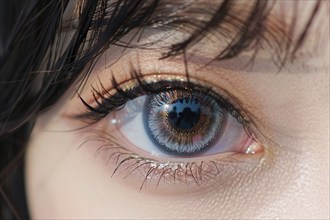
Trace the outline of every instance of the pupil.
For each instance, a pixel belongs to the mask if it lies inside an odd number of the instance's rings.
[[[173,128],[181,130],[189,130],[193,128],[199,121],[201,112],[200,107],[198,100],[193,100],[188,98],[185,99],[181,99],[173,103],[168,106],[168,119],[169,123]]]

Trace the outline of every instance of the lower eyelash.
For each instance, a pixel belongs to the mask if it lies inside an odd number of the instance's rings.
[[[96,158],[100,156],[104,159],[106,165],[110,165],[112,170],[111,177],[120,176],[125,179],[132,174],[143,177],[139,189],[140,191],[147,186],[153,185],[157,188],[161,183],[166,184],[181,183],[189,185],[193,184],[199,187],[203,185],[212,183],[214,181],[221,183],[236,173],[237,163],[246,163],[234,157],[237,153],[233,153],[224,157],[207,161],[189,162],[177,162],[171,161],[161,162],[148,158],[142,157],[134,153],[130,152],[124,147],[117,143],[115,137],[105,132],[98,130],[93,130],[92,133],[87,138],[79,147],[79,148],[87,143],[92,142],[101,143],[93,156]]]
[[[203,162],[205,161],[197,162],[178,163],[176,162],[158,162],[143,158],[142,158],[135,155],[131,156],[126,156],[118,161],[114,173],[113,171],[113,175],[123,163],[125,160],[125,162],[132,159],[134,162],[124,168],[128,173],[124,178],[133,173],[138,169],[142,169],[142,171],[145,177],[140,187],[140,190],[149,183],[155,183],[157,188],[162,179],[164,183],[179,183],[177,182],[188,184],[193,183],[199,186],[204,182],[210,183],[209,180],[217,180],[216,175],[220,175],[221,172],[219,168],[218,162],[213,161]]]

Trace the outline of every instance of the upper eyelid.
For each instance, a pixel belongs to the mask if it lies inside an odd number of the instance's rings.
[[[224,89],[212,84],[209,82],[199,78],[195,77],[190,77],[189,79],[194,82],[201,86],[212,88],[211,90],[217,94],[218,94],[227,102],[232,106],[231,110],[231,114],[234,110],[239,112],[233,114],[238,114],[242,117],[241,121],[249,134],[254,140],[259,140],[259,136],[263,134],[255,131],[257,127],[255,121],[256,119],[252,113],[247,109],[242,107],[243,105],[240,99],[234,96],[229,92]],[[102,89],[104,90],[104,94],[110,95],[115,93],[109,91],[115,91],[115,89],[110,86],[107,87],[102,85]],[[156,74],[148,74],[146,75],[144,74],[139,77],[145,78],[154,77],[154,81],[160,77]],[[134,76],[133,79],[127,79],[121,82],[117,82],[119,86],[123,86],[126,83],[134,80]],[[70,118],[84,118],[84,112],[82,115],[80,110],[80,115],[75,114],[70,116]],[[172,77],[177,78],[175,79],[181,78],[181,80],[186,80],[184,75],[178,76],[178,74],[172,74]],[[92,106],[94,105],[91,103],[96,103],[94,96],[88,103]],[[170,74],[164,74],[165,76],[170,77]]]
[[[153,62],[148,59],[145,61],[140,60],[136,64],[140,67],[132,66],[132,62],[129,66],[130,66],[127,70],[121,68],[124,61],[124,59],[134,59],[130,57],[122,57],[122,62],[118,61],[120,72],[117,71],[117,66],[106,67],[103,71],[97,71],[92,74],[97,76],[97,80],[92,80],[90,88],[86,88],[80,95],[87,103],[95,103],[95,99],[92,95],[95,89],[103,95],[109,95],[116,92],[111,83],[115,80],[124,90],[123,85],[130,86],[126,83],[130,81],[134,78],[138,79],[142,77],[150,81],[156,81],[160,78],[161,80],[165,76],[169,79],[174,79],[185,82],[187,81],[187,75],[184,69],[180,68],[173,68],[183,60],[177,59],[171,59],[170,63],[166,64],[163,60],[156,62],[161,64],[156,68],[159,71],[151,70],[155,68],[142,68],[144,63]],[[228,92],[238,85],[237,80],[230,77],[226,77],[228,71],[228,75],[235,74],[242,74],[235,71],[221,68],[218,70],[219,66],[214,65],[215,70],[209,66],[203,70],[199,70],[205,73],[199,75],[195,74],[196,70],[189,72],[189,80],[195,81],[199,85],[215,89],[214,91],[223,95],[225,93],[229,95],[233,94],[229,97],[223,97],[228,98],[235,102],[234,107],[238,109],[243,109],[239,106],[241,105],[239,97],[234,99],[233,92]],[[217,81],[222,82],[219,84],[204,78],[206,76],[210,76],[213,75],[217,75]],[[132,76],[132,72],[138,72],[140,76]],[[163,70],[165,66],[171,66],[170,70]],[[193,59],[189,65],[195,65],[195,60]],[[222,72],[218,76],[217,72]],[[173,62],[177,64],[172,65]]]
[[[176,83],[181,82],[186,85],[180,85],[181,88],[188,87],[195,85],[206,88],[212,92],[217,93],[215,94],[220,94],[221,98],[224,98],[224,101],[229,101],[229,98],[235,108],[241,109],[239,99],[233,97],[230,92],[222,88],[220,88],[216,85],[208,81],[195,76],[188,79],[185,75],[173,74],[164,73],[160,74],[151,73],[149,74],[142,74],[142,72],[140,76],[131,77],[123,81],[118,82],[115,80],[118,87],[117,88],[113,87],[113,84],[109,84],[112,86],[104,86],[103,82],[101,81],[98,82],[99,86],[98,85],[99,89],[96,89],[93,85],[91,92],[93,97],[88,98],[86,102],[92,104],[94,103],[97,104],[95,100],[95,92],[97,92],[97,98],[105,97],[114,95],[118,92],[117,89],[123,90],[123,93],[129,89],[134,85],[138,84],[138,80],[139,81],[148,87],[148,82],[155,82],[153,83],[164,81],[173,81]]]

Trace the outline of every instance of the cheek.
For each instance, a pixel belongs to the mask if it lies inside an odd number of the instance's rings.
[[[75,194],[74,188],[80,188],[84,181],[76,182],[75,181],[81,171],[79,164],[79,157],[75,156],[77,152],[76,148],[73,144],[75,143],[75,139],[70,133],[60,132],[61,133],[47,131],[44,127],[40,126],[40,121],[39,119],[31,137],[26,156],[26,177],[28,200],[31,216],[34,218],[52,218],[61,217],[61,214],[74,215],[76,209],[72,207],[76,204],[75,199],[78,201],[84,199],[82,194]]]

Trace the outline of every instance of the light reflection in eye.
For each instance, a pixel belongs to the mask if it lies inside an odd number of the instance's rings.
[[[224,122],[223,111],[214,99],[206,95],[202,95],[198,92],[190,93],[185,91],[175,90],[174,91],[164,92],[147,98],[146,103],[147,106],[144,109],[145,121],[147,121],[147,129],[159,147],[172,151],[174,153],[195,153],[207,148],[216,137]]]
[[[190,158],[213,155],[228,152],[246,153],[248,146],[252,141],[246,132],[242,124],[235,119],[216,99],[200,91],[190,93],[186,91],[174,90],[168,91],[153,95],[144,95],[127,102],[124,108],[116,112],[110,118],[110,120],[116,120],[118,129],[122,136],[131,144],[133,148],[138,148],[151,155],[172,158]]]

